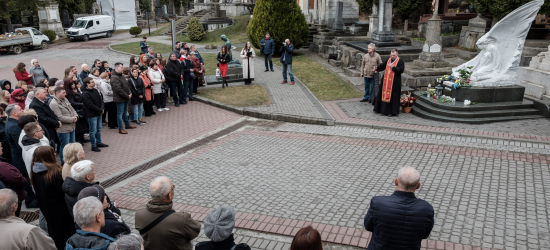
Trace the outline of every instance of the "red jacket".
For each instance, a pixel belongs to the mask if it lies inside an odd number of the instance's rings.
[[[11,189],[16,192],[20,201],[25,199],[27,195],[26,191],[24,190],[25,184],[26,186],[27,181],[21,174],[19,170],[10,164],[6,162],[0,162],[0,180],[7,188]]]
[[[18,82],[19,81],[25,81],[27,85],[33,85],[32,81],[32,77],[29,77],[29,74],[25,71],[23,72],[17,72],[16,71],[15,76]]]
[[[21,108],[23,111],[25,108],[25,103],[26,99],[27,98],[23,97],[22,101],[19,101],[15,99],[12,97],[10,97],[9,102],[9,104],[13,104],[14,103],[18,104]]]

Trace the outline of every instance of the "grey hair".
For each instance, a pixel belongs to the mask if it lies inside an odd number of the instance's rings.
[[[150,184],[150,194],[152,198],[153,201],[157,201],[162,200],[171,192],[172,187],[169,182],[169,178],[165,176],[159,176],[154,179]]]
[[[0,219],[4,219],[8,217],[14,213],[15,212],[14,207],[13,205],[17,203],[18,199],[17,195],[13,190],[5,188],[0,190]]]
[[[13,104],[9,104],[6,108],[5,112],[8,117],[11,117],[12,113],[17,109],[15,108],[20,106],[19,105],[15,103]]]
[[[397,178],[399,183],[405,190],[410,191],[414,191],[420,181],[420,175],[418,171],[414,168],[409,166],[405,166],[399,170]]]
[[[143,243],[143,238],[139,235],[135,234],[131,233],[133,234],[125,235],[121,235],[115,240],[117,241],[112,242],[109,247],[108,250],[142,250],[141,246]]]
[[[153,50],[153,48],[151,47],[149,47],[148,50],[149,51]]]
[[[92,171],[94,162],[93,162],[89,160],[83,160],[75,163],[71,168],[71,175],[74,180],[79,181],[84,181],[86,180],[86,176],[90,174]]]
[[[368,47],[371,47],[375,52],[376,48],[376,45],[374,43],[370,43],[369,45],[368,43]]]
[[[36,94],[40,92],[42,90],[46,90],[46,89],[42,87],[37,87],[39,88],[35,88],[33,92],[36,97]]]
[[[83,70],[85,66],[89,66],[87,64],[82,64],[81,67]]]
[[[34,62],[39,61],[36,59],[32,59],[31,61],[31,65],[34,66]]]
[[[92,227],[95,222],[96,215],[102,213],[103,209],[103,204],[95,197],[90,196],[80,200],[74,205],[73,209],[73,213],[76,224],[82,228]]]

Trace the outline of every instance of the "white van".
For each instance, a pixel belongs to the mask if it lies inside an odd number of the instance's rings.
[[[67,31],[67,36],[72,40],[82,40],[87,41],[91,38],[104,36],[111,37],[115,29],[113,20],[111,16],[105,15],[99,15],[93,16],[81,17],[75,20],[72,26]]]

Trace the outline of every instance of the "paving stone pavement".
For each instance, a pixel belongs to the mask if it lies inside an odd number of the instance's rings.
[[[343,133],[346,129],[330,131],[325,135],[303,134],[304,128],[284,125],[274,131],[263,131],[250,128],[232,134],[209,146],[187,156],[167,167],[145,176],[113,192],[115,197],[134,210],[139,205],[130,202],[138,197],[140,201],[148,198],[148,182],[157,175],[171,176],[176,186],[176,203],[197,208],[193,211],[201,213],[198,219],[204,219],[208,209],[224,205],[233,206],[238,212],[283,218],[338,227],[346,232],[345,228],[362,229],[362,222],[372,196],[392,194],[394,187],[392,181],[400,166],[408,165],[417,166],[422,175],[423,187],[417,192],[417,196],[430,202],[436,211],[436,223],[429,240],[500,249],[542,249],[549,248],[547,196],[535,190],[548,190],[550,156],[516,153],[509,155],[504,152],[492,150],[481,150],[478,154],[455,145],[448,147],[436,145],[377,139],[352,138],[366,131],[351,131],[347,136]],[[311,131],[319,130],[319,126],[304,125]]]

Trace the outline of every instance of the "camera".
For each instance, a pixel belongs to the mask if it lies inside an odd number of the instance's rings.
[[[283,42],[283,45],[286,46],[288,44],[285,42]]]

